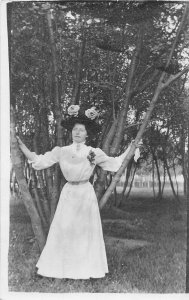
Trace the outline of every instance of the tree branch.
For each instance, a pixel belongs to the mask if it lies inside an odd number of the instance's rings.
[[[180,72],[175,75],[171,75],[168,80],[164,83],[163,84],[163,88],[165,88],[181,76],[185,73],[189,71],[189,66],[185,68]]]
[[[146,81],[140,86],[136,88],[131,91],[131,97],[132,97],[138,93],[140,93],[144,91],[154,80],[157,75],[158,75],[159,71],[155,70],[157,71],[154,71],[153,75]]]
[[[119,121],[118,125],[116,129],[116,134],[115,134],[111,148],[111,155],[113,155],[118,151],[122,137],[123,136],[125,119],[126,118],[129,104],[132,87],[132,82],[136,68],[137,60],[138,60],[138,56],[141,50],[143,38],[144,29],[142,26],[138,31],[138,40],[137,38],[136,48],[133,54],[129,70],[128,78],[127,80],[126,87],[125,100],[124,98],[123,108],[121,109],[118,117]]]
[[[150,71],[148,70],[153,68],[153,66],[148,66],[144,71],[139,77],[139,78],[136,83],[135,85],[135,89],[138,89],[139,85],[142,80],[144,76],[147,72],[148,71]]]
[[[132,127],[137,126],[142,124],[142,122],[138,122],[138,123],[131,124],[125,127],[125,129]]]
[[[178,39],[180,35],[182,29],[186,19],[187,19],[189,11],[189,4],[186,4],[185,8],[180,24],[176,33],[176,36],[171,49],[168,59],[166,64],[165,69],[168,67],[173,55],[176,45],[178,41]]]

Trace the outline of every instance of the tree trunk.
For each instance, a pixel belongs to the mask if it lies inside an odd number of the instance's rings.
[[[161,187],[161,180],[159,168],[158,161],[156,157],[155,159],[155,163],[157,172],[158,182],[158,195],[157,199],[160,200],[162,200]]]
[[[41,209],[39,211],[41,210],[44,211],[44,216],[47,224],[49,224],[50,214],[49,203],[47,199],[47,193],[46,186],[44,182],[43,173],[45,171],[42,170],[38,171],[37,172],[37,180],[39,183],[40,187],[40,191],[41,197],[37,200],[40,200],[38,204],[38,210],[40,205],[41,207]],[[36,122],[35,134],[33,142],[34,148],[35,153],[39,154],[40,150],[39,151],[39,146],[38,139],[41,134],[40,129],[40,128]],[[32,178],[34,181],[34,187],[35,185],[36,175],[35,177],[33,172],[32,174]],[[46,143],[43,150],[43,152],[46,152],[48,147],[48,146]],[[36,120],[37,120],[41,119],[42,115],[41,117],[40,115],[36,117]],[[43,136],[43,140],[44,142],[44,138]],[[45,131],[44,134],[45,136]]]
[[[82,77],[83,58],[85,50],[86,41],[84,38],[81,43],[80,51],[79,52],[78,63],[76,73],[76,77],[74,90],[72,99],[71,104],[77,104],[79,103],[80,89],[80,84]]]
[[[187,199],[186,197],[187,201],[187,245],[186,262],[186,293],[189,293],[189,119],[188,121],[188,139],[188,153],[187,162],[188,160],[187,167]],[[189,115],[189,112],[188,113]]]
[[[44,182],[43,174],[43,170],[39,170],[41,171],[37,171],[38,183],[39,181],[41,196],[40,204],[42,205],[45,215],[45,217],[48,223],[49,223],[50,216],[50,212],[49,205],[47,198],[46,189]]]
[[[128,166],[126,170],[126,176],[124,184],[122,193],[121,198],[121,200],[118,206],[119,207],[120,207],[124,199],[125,191],[126,193],[126,188],[127,188],[130,175],[133,163],[133,159],[132,158],[128,164]]]
[[[152,156],[152,180],[153,192],[154,200],[156,200],[155,185],[155,173],[154,160]]]
[[[182,126],[181,129],[180,141],[181,151],[181,159],[182,173],[184,180],[183,187],[184,191],[184,195],[186,195],[187,191],[187,171],[185,161],[185,139],[186,139],[184,131],[184,126]]]
[[[166,157],[165,160],[165,165],[169,179],[172,190],[174,196],[178,203],[180,201],[178,196],[177,195],[175,191],[173,182],[171,177],[170,170],[169,166],[168,165]]]
[[[46,88],[45,73],[45,58],[44,54],[45,50],[45,46],[43,42],[41,45],[41,51],[43,56],[41,73],[39,85],[40,94],[39,98],[40,106],[40,135],[43,153],[44,153],[49,150],[50,146],[49,130],[48,109],[47,96],[45,92]],[[53,180],[53,173],[51,168],[48,168],[44,170],[44,171],[46,186],[46,190],[49,207],[50,210],[50,203],[52,198]],[[45,39],[45,32],[44,28],[45,24],[45,16],[42,16],[41,23],[41,28],[39,29],[41,33],[42,38]]]
[[[63,146],[64,145],[63,136],[63,130],[61,124],[61,119],[62,119],[60,103],[59,96],[59,83],[58,74],[59,76],[56,51],[54,38],[54,34],[52,24],[51,13],[49,9],[47,12],[48,29],[49,31],[50,43],[52,58],[52,67],[54,82],[54,91],[55,91],[53,96],[54,104],[54,114],[56,122],[56,136],[57,140],[56,144],[59,146]],[[61,180],[60,168],[56,163],[55,170],[54,181],[53,186],[51,204],[51,222],[54,215],[59,197],[60,186]]]
[[[107,172],[101,169],[100,172],[100,173],[95,183],[95,190],[97,197],[97,199],[100,199],[102,196],[105,190],[105,181],[107,174]],[[103,150],[108,156],[109,152],[109,148],[115,133],[116,126],[117,122],[117,120],[114,120],[108,133],[106,137],[105,141],[103,141],[102,151]]]
[[[36,175],[34,169],[31,169],[31,173],[32,187],[32,191],[35,201],[35,205],[37,209],[39,215],[41,219],[43,226],[44,229],[46,234],[47,234],[48,226],[48,221],[49,221],[46,217],[43,209],[42,209],[40,196],[39,195],[37,185],[37,180]]]
[[[98,200],[100,200],[101,197],[105,190],[105,184],[107,173],[107,171],[101,170],[100,169],[100,173],[95,183],[95,187],[94,185],[96,195]]]
[[[152,153],[153,159],[155,163],[157,172],[158,184],[158,193],[157,200],[162,200],[161,187],[161,180],[159,168],[158,161],[157,157],[154,150],[152,150]]]
[[[163,178],[162,191],[161,192],[163,198],[163,194],[165,185],[166,175],[166,169],[164,161],[163,162]]]
[[[141,48],[142,44],[143,32],[143,28],[140,27],[138,33],[138,38],[136,48],[133,55],[131,63],[127,80],[126,89],[125,99],[124,102],[123,107],[120,111],[118,118],[119,121],[117,125],[116,132],[111,148],[111,152],[110,150],[111,155],[115,155],[118,151],[123,137],[124,129],[124,125],[126,118],[132,91],[131,92],[132,82],[135,71],[139,53],[140,53]]]
[[[109,132],[111,132],[111,127],[112,125],[110,121],[112,117],[112,113],[108,113],[108,114],[105,121],[103,126],[102,128],[102,132],[98,140],[98,142],[97,147],[98,147],[102,148],[103,146],[103,142],[105,142]]]
[[[17,184],[15,173],[13,168],[11,168],[10,177],[10,190],[13,196],[17,195],[16,194],[16,182]]]
[[[127,193],[125,197],[126,201],[128,199],[133,186],[134,179],[136,172],[137,168],[137,164],[136,164],[134,169],[131,181],[128,192]]]
[[[45,231],[42,225],[40,217],[35,206],[34,201],[29,192],[29,191],[24,175],[23,171],[24,165],[23,160],[21,157],[21,155],[17,142],[15,130],[14,111],[12,107],[11,108],[11,156],[13,165],[21,194],[23,202],[29,215],[31,220],[31,224],[40,250],[42,251],[43,248],[46,240]]]
[[[104,141],[103,142],[103,146],[102,148],[104,152],[108,155],[109,153],[109,149],[112,141],[114,137],[118,121],[119,120],[115,119],[114,120],[108,133]]]
[[[52,24],[51,13],[49,9],[47,12],[47,15],[48,26],[50,41],[50,45],[52,57],[52,69],[54,90],[54,95],[52,95],[54,103],[54,113],[57,126],[57,145],[59,146],[63,146],[63,130],[61,124],[61,117],[62,119],[61,110],[59,96],[59,76],[57,59],[55,43],[54,36],[53,28]]]
[[[115,186],[114,191],[114,202],[116,207],[118,207],[119,206],[117,202],[117,191]]]
[[[48,114],[47,104],[45,100],[44,90],[43,92],[42,90],[42,95],[40,98],[40,105],[41,107],[39,116],[40,120],[40,135],[41,149],[43,153],[49,151],[50,145],[49,137],[49,133]],[[45,176],[44,177],[45,184],[43,186],[43,190],[45,189],[46,192],[46,196],[43,191],[43,196],[44,194],[45,196],[44,201],[47,202],[49,207],[50,207],[49,201],[50,202],[52,197],[53,179],[53,173],[51,168],[48,168],[43,171],[43,172]]]
[[[44,170],[45,181],[46,183],[46,188],[48,203],[49,208],[50,210],[50,205],[52,198],[53,182],[53,172],[52,168],[48,168]]]
[[[179,196],[179,190],[177,178],[175,164],[174,157],[173,160],[173,168],[175,179],[177,191],[176,192],[178,198]]]

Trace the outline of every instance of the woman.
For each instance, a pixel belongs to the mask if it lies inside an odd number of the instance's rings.
[[[97,113],[94,107],[82,113],[79,106],[71,105],[68,110],[69,117],[61,123],[63,126],[72,132],[72,137],[73,143],[68,146],[60,147],[56,146],[52,151],[47,152],[43,155],[37,155],[33,152],[29,151],[23,143],[18,138],[20,148],[32,164],[33,168],[37,170],[45,169],[58,162],[63,174],[67,181],[62,190],[55,214],[52,222],[50,228],[46,243],[37,264],[38,269],[37,273],[43,276],[57,278],[87,279],[104,277],[108,270],[107,260],[101,222],[98,204],[96,196],[93,187],[89,181],[96,164],[105,170],[116,172],[120,167],[124,158],[128,152],[129,148],[119,157],[108,157],[100,148],[94,148],[85,145],[86,139],[88,134],[94,134],[98,131],[98,126],[95,122]]]

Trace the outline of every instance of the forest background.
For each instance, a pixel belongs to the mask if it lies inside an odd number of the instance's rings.
[[[173,182],[179,172],[183,177],[183,193],[187,196],[188,188],[188,146],[189,126],[188,117],[189,113],[188,90],[188,46],[189,42],[188,23],[188,7],[187,3],[153,1],[149,2],[114,1],[80,2],[63,1],[59,2],[19,2],[8,4],[9,57],[10,61],[11,142],[11,155],[14,172],[11,173],[11,186],[13,193],[17,182],[26,209],[29,216],[37,244],[42,251],[49,227],[55,211],[61,189],[65,182],[58,165],[42,171],[34,171],[27,163],[19,150],[15,134],[19,135],[29,148],[39,154],[51,150],[55,145],[64,146],[70,142],[70,136],[60,125],[69,104],[78,104],[82,107],[96,106],[100,112],[99,121],[103,127],[99,135],[92,138],[88,143],[99,147],[109,155],[114,156],[119,155],[130,142],[135,139],[130,151],[122,166],[116,175],[96,169],[94,186],[99,202],[100,209],[110,206],[123,207],[127,199],[125,192],[130,178],[130,188],[136,171],[147,174],[152,172],[152,185],[156,174],[158,184],[157,194],[153,196],[158,204],[162,202],[166,175],[169,179],[173,195],[172,202],[177,211],[181,201],[178,192],[177,181]],[[117,197],[115,187],[126,167],[126,173],[122,196]],[[140,160],[136,164],[132,158],[137,144],[142,137],[143,143]],[[113,190],[115,197],[111,197]]]

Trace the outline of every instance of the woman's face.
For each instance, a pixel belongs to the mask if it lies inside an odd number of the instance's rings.
[[[86,125],[80,124],[75,124],[72,130],[72,138],[74,142],[80,143],[85,141],[87,136],[87,132],[85,126]]]

